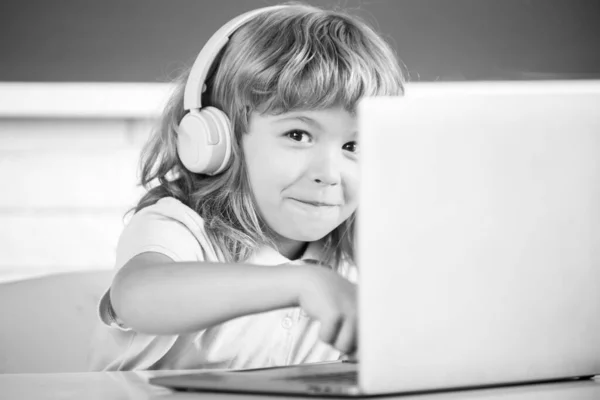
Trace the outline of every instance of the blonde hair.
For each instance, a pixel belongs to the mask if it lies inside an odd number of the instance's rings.
[[[341,106],[354,115],[358,99],[364,96],[399,95],[403,93],[403,74],[397,58],[390,46],[363,21],[342,11],[335,11],[293,2],[287,7],[262,13],[238,29],[213,63],[206,82],[208,90],[203,95],[202,104],[216,106],[230,117],[234,134],[232,160],[225,172],[215,177],[188,172],[177,157],[175,128],[184,115],[183,102],[184,87],[189,71],[181,76],[156,130],[144,149],[141,160],[141,184],[149,190],[135,207],[136,212],[167,196],[175,197],[194,210],[204,219],[207,233],[228,262],[244,262],[262,245],[275,246],[269,228],[258,213],[247,175],[241,144],[242,136],[248,129],[250,112],[278,114],[300,109],[313,110]],[[324,238],[325,247],[322,262],[336,268],[344,261],[354,262],[354,245],[355,213]]]

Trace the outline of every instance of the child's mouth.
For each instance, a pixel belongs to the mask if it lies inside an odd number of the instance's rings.
[[[302,200],[293,198],[290,198],[290,199],[303,204],[315,207],[325,207],[329,208],[332,207],[336,207],[339,205],[338,204],[323,202],[306,200]]]

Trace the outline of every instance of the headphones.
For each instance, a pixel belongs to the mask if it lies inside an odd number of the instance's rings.
[[[180,160],[189,171],[200,174],[215,175],[221,173],[230,161],[233,136],[231,122],[225,113],[217,108],[210,106],[202,108],[201,97],[206,90],[205,81],[211,66],[216,57],[229,40],[230,36],[242,25],[256,16],[270,10],[288,7],[281,5],[262,8],[247,12],[233,19],[219,29],[207,42],[195,60],[186,83],[184,97],[184,108],[187,112],[177,127],[177,150]]]

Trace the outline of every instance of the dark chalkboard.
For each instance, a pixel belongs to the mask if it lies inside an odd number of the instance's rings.
[[[337,6],[348,9],[375,25],[376,29],[386,36],[407,66],[413,79],[428,80],[455,80],[600,77],[600,0],[373,0],[351,1],[306,1],[329,8]],[[164,82],[171,79],[181,67],[191,62],[209,36],[226,21],[247,10],[278,3],[264,0],[114,0],[92,1],[79,0],[33,1],[3,0],[0,4],[0,81],[100,81]]]

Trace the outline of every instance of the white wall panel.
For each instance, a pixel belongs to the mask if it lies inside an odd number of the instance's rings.
[[[139,150],[134,148],[116,149],[89,149],[84,151],[67,149],[0,152],[0,213],[2,209],[47,208],[98,208],[102,209],[120,207],[130,205],[138,199],[143,190],[136,187]]]
[[[61,115],[57,118],[42,116],[0,118],[0,281],[24,278],[43,274],[82,269],[113,268],[117,242],[126,220],[125,213],[137,203],[144,190],[137,186],[140,151],[155,124],[155,119],[132,115],[127,117],[87,118],[77,115],[70,117]]]
[[[117,241],[124,224],[125,209],[98,213],[82,212],[78,213],[48,212],[39,212],[0,214],[0,270],[24,269],[41,267],[52,268],[105,267],[109,268],[113,265]]]

